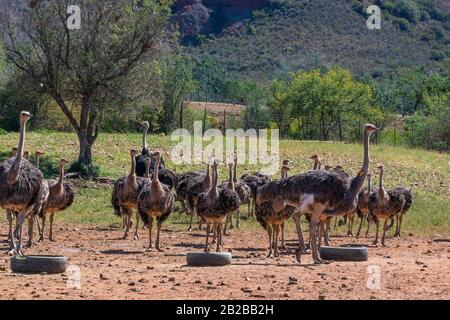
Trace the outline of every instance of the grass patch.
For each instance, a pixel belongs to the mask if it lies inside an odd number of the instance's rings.
[[[399,186],[412,187],[415,199],[413,206],[405,218],[403,231],[421,235],[450,235],[450,155],[442,153],[384,145],[374,145],[371,150],[372,170],[375,163],[383,163],[386,169],[385,180],[387,189]],[[312,164],[308,157],[314,153],[320,155],[324,164],[341,165],[352,174],[356,174],[361,164],[363,146],[355,144],[299,141],[280,141],[280,157],[293,160],[291,174],[303,172],[311,168]],[[121,223],[121,219],[114,216],[110,201],[111,188],[87,182],[81,182],[77,184],[75,201],[72,207],[58,215],[57,221],[69,222],[76,224],[92,224],[104,226]],[[139,134],[101,134],[94,147],[94,163],[99,166],[101,176],[116,178],[127,174],[130,167],[128,149],[139,148],[141,138]],[[30,132],[27,136],[26,149],[33,153],[37,148],[45,153],[41,161],[43,171],[46,178],[57,177],[57,161],[62,157],[72,160],[77,158],[78,144],[75,134],[63,133],[40,133]],[[171,142],[168,136],[149,136],[150,148],[162,150],[168,167],[173,168],[178,172],[201,168],[198,166],[174,166],[169,157]],[[0,144],[0,161],[10,156],[11,147],[17,144],[19,134],[9,133],[2,136]],[[168,222],[183,230],[189,221],[188,215],[175,211]],[[243,206],[241,224],[243,229],[256,230],[261,229],[257,222],[246,217],[246,210]],[[238,167],[238,175],[242,174],[244,170],[253,171],[260,170],[258,166],[247,166]],[[296,230],[291,220],[286,227],[291,231]],[[224,167],[221,171],[221,179],[226,177],[227,172]],[[5,224],[5,214],[0,214],[0,222]],[[342,226],[338,233],[343,233],[346,228]]]

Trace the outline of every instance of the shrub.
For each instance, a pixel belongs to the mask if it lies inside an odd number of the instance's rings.
[[[430,57],[432,60],[439,61],[444,60],[446,57],[446,55],[444,51],[439,50],[435,49],[436,50],[432,50],[431,53]]]
[[[393,20],[394,25],[395,25],[402,31],[408,31],[410,27],[410,23],[406,19],[402,18],[397,18]]]

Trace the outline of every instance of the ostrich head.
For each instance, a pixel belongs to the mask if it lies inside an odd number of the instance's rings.
[[[32,118],[32,114],[31,113],[26,111],[22,111],[20,114],[20,121],[22,124],[27,122],[28,120]]]
[[[375,126],[371,124],[366,124],[365,127],[365,132],[370,133],[370,134],[377,131],[380,131],[380,129]]]
[[[30,156],[30,152],[29,151],[25,151],[23,155],[25,159],[27,159],[28,160]]]
[[[319,160],[319,156],[315,154],[311,156],[310,159],[315,160],[313,161],[318,161]]]
[[[141,123],[141,125],[143,132],[147,132],[148,131],[150,126],[149,123],[150,122],[145,121]]]
[[[378,173],[380,174],[384,173],[384,166],[382,164],[378,164],[376,168],[378,169]]]
[[[130,151],[130,155],[133,157],[135,157],[138,153],[138,151],[134,149],[131,149]]]
[[[18,148],[17,147],[13,147],[12,150],[12,155],[14,158],[17,154]]]
[[[333,167],[329,165],[325,165],[324,169],[326,170],[324,171],[330,171],[332,168]]]
[[[37,150],[36,152],[35,150],[35,155],[36,157],[40,157],[40,156],[44,155],[44,152]],[[62,160],[64,160],[63,158]]]
[[[290,164],[290,160],[286,160],[288,159],[284,160],[283,159],[282,165],[284,166],[288,166]]]
[[[60,166],[63,167],[69,163],[69,161],[67,159],[63,158],[61,159],[60,160]]]

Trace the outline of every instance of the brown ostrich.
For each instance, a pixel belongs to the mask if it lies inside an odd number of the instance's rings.
[[[13,147],[12,150],[12,157],[16,157],[17,155],[18,148],[17,147]]]
[[[171,213],[175,198],[174,195],[167,185],[162,184],[158,178],[159,164],[161,158],[161,154],[158,150],[155,154],[156,163],[155,164],[152,179],[150,183],[145,184],[139,194],[137,203],[139,212],[145,224],[148,225],[149,235],[149,244],[147,251],[153,251],[152,240],[152,231],[153,219],[157,219],[157,233],[155,246],[158,251],[163,251],[160,244],[160,235],[162,224],[169,216]]]
[[[133,209],[137,209],[137,201],[139,193],[148,179],[141,177],[137,177],[135,172],[136,166],[136,156],[138,152],[135,149],[130,150],[131,162],[131,166],[130,173],[126,176],[119,178],[115,183],[113,188],[111,201],[116,215],[124,217],[125,231],[122,239],[127,239],[131,225]],[[139,239],[138,230],[140,215],[136,210],[136,225],[134,235],[135,240]]]
[[[25,151],[23,154],[23,158],[27,160],[30,160],[30,152],[29,151]]]
[[[235,155],[233,165],[233,180],[234,188],[240,198],[241,206],[245,204],[249,204],[251,196],[251,190],[249,186],[245,183],[237,180],[237,164],[238,160]],[[228,215],[226,220],[224,228],[224,234],[226,234],[228,223],[230,223],[230,229],[233,229],[232,215]],[[240,226],[240,208],[236,212],[236,226],[239,230]]]
[[[321,162],[320,157],[316,154],[313,155],[309,158],[312,159],[314,162],[313,170],[320,170],[321,168],[322,163]]]
[[[217,239],[217,244],[216,251],[220,253],[220,246],[222,242],[222,229],[223,221],[229,213],[230,214],[239,209],[240,205],[240,200],[237,192],[232,189],[234,188],[224,188],[218,189],[217,182],[218,184],[218,164],[215,160],[212,165],[213,173],[212,185],[208,191],[200,194],[197,201],[197,211],[202,220],[207,224],[205,253],[209,251],[209,237],[211,225],[213,226],[213,231]],[[233,186],[232,176],[230,179],[230,186]]]
[[[42,220],[42,226],[40,232],[40,241],[44,241],[44,233],[45,225],[47,214],[51,214],[49,218],[50,222],[49,241],[55,241],[53,234],[53,226],[54,216],[56,213],[64,210],[71,206],[74,200],[74,189],[73,185],[67,182],[64,182],[64,166],[69,162],[65,159],[61,159],[59,167],[59,178],[56,180],[48,180],[49,190],[49,195],[39,215]]]
[[[249,217],[253,217],[255,208],[255,202],[257,189],[272,180],[270,176],[262,174],[258,172],[255,173],[251,175],[245,174],[241,176],[241,181],[245,183],[249,187],[251,191],[251,195],[250,200],[248,204],[248,213]]]
[[[178,175],[177,185],[175,186],[176,200],[180,202],[183,208],[183,212],[187,211],[186,204],[187,194],[187,190],[189,183],[192,179],[196,179],[201,176],[205,178],[206,172],[204,171],[190,171]]]
[[[388,221],[392,219],[397,215],[401,213],[406,203],[406,198],[402,189],[398,188],[387,191],[384,187],[383,178],[384,172],[384,168],[381,164],[377,167],[379,175],[379,183],[378,190],[369,196],[368,205],[370,218],[376,223],[376,237],[374,241],[374,245],[378,245],[379,225],[381,219],[384,219],[383,235],[382,237],[381,244],[385,247],[385,240],[388,227]]]
[[[257,199],[257,204],[276,198],[279,202],[278,206],[281,207],[288,205],[295,207],[299,213],[306,213],[310,215],[310,238],[312,255],[315,263],[326,263],[319,256],[317,241],[318,232],[317,228],[322,216],[331,217],[345,214],[355,209],[357,196],[362,187],[369,168],[369,149],[370,137],[372,133],[379,129],[369,123],[364,130],[364,159],[361,169],[356,176],[351,179],[344,179],[339,175],[333,172],[329,172],[322,170],[311,171],[301,174],[289,177],[280,181],[270,182],[258,190]],[[295,254],[299,262],[304,249],[300,245]],[[297,232],[301,234],[301,228],[297,227]]]
[[[268,257],[279,257],[278,248],[278,241],[280,229],[282,233],[282,248],[285,248],[284,241],[284,227],[285,221],[291,217],[295,210],[294,206],[285,205],[285,201],[281,198],[273,198],[256,205],[255,215],[257,220],[266,231],[267,231],[269,239],[269,252]],[[281,174],[282,179],[287,178],[289,169],[289,161],[284,159]]]
[[[210,164],[208,162],[205,176],[201,175],[193,178],[188,182],[186,193],[186,207],[190,216],[190,221],[188,231],[192,231],[192,224],[193,218],[196,212],[196,206],[198,197],[201,193],[206,192],[210,188],[212,180],[210,173]],[[199,224],[199,228],[201,231],[201,220]]]
[[[48,195],[48,191],[43,184],[44,179],[40,170],[38,169],[27,160],[23,158],[23,153],[25,141],[25,132],[26,122],[33,116],[28,112],[23,111],[20,115],[20,136],[17,156],[5,161],[0,164],[0,206],[8,212],[9,234],[11,244],[10,253],[22,255],[22,244],[23,224],[26,218],[29,218],[30,227],[29,232],[33,227],[33,220],[30,216],[37,214],[41,209]],[[16,245],[15,237],[12,226],[14,217],[14,212],[19,212],[18,217],[18,228],[19,232],[18,239],[18,244]]]

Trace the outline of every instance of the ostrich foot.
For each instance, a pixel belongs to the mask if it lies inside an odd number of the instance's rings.
[[[28,241],[27,244],[27,248],[31,248],[33,246],[33,242],[32,241]]]
[[[158,247],[156,248],[158,252],[165,252],[165,250],[160,247]]]
[[[330,264],[331,262],[332,261],[324,260],[319,257],[320,258],[314,259],[314,263],[317,264]]]
[[[269,255],[268,253],[267,258],[271,258],[273,256],[273,252],[271,251],[269,251]]]
[[[303,252],[301,249],[296,249],[295,252],[295,256],[298,263],[301,263],[301,256]]]
[[[190,225],[187,230],[188,232],[192,231],[192,226]]]
[[[149,246],[146,250],[146,252],[153,252],[153,247]]]
[[[135,233],[134,236],[134,240],[139,240],[140,239],[138,233]]]
[[[38,240],[38,242],[40,242],[44,241],[44,236],[40,236]]]
[[[120,238],[118,239],[120,240],[126,240],[128,237],[128,233],[126,233]]]
[[[57,242],[55,238],[51,237],[48,239],[52,242]]]
[[[224,232],[225,237],[226,236],[230,236],[232,234],[229,232]]]
[[[210,247],[208,244],[205,248],[204,252],[206,253],[210,252]]]

